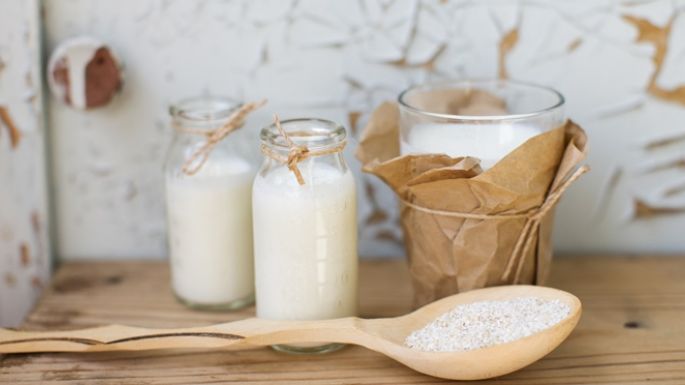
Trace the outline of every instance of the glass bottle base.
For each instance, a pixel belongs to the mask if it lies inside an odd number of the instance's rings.
[[[271,348],[277,351],[292,354],[312,355],[317,354],[324,354],[334,352],[339,350],[348,345],[345,344],[335,343],[328,343],[328,344],[308,346],[306,345],[272,345]]]
[[[181,303],[187,307],[197,310],[210,311],[232,311],[241,309],[253,305],[255,302],[255,297],[253,293],[247,297],[238,299],[225,303],[201,303],[188,300],[174,292],[175,298]]]

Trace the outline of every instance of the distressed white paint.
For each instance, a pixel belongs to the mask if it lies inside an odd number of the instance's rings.
[[[50,250],[48,242],[48,216],[45,167],[45,153],[42,108],[40,61],[40,34],[38,1],[0,1],[0,105],[6,108],[22,136],[15,147],[11,146],[7,128],[0,120],[0,326],[17,326],[26,312],[31,308],[42,288],[48,281],[50,270]]]
[[[634,198],[641,198],[659,207],[674,207],[685,195],[664,196],[663,191],[684,177],[685,169],[679,168],[645,174],[639,171],[641,163],[672,157],[685,146],[683,141],[647,152],[642,138],[678,129],[685,118],[685,105],[658,100],[645,91],[653,69],[653,45],[634,42],[638,32],[622,16],[632,14],[662,27],[676,12],[669,52],[658,84],[670,87],[685,84],[685,18],[683,6],[668,0],[636,2],[596,1],[436,1],[232,0],[165,1],[45,0],[48,50],[69,37],[88,33],[107,42],[125,63],[126,77],[123,93],[105,108],[86,112],[72,110],[54,101],[50,101],[54,175],[57,194],[59,253],[66,258],[159,257],[165,255],[161,162],[171,132],[165,126],[167,104],[176,99],[209,92],[245,99],[269,98],[271,104],[251,117],[243,134],[247,142],[275,111],[283,117],[313,115],[345,122],[350,111],[362,113],[360,123],[365,122],[372,107],[413,83],[448,78],[498,76],[498,42],[511,30],[518,27],[519,39],[507,59],[506,70],[511,78],[547,84],[561,90],[568,98],[567,112],[587,129],[590,139],[592,172],[568,192],[558,211],[555,241],[561,251],[589,251],[672,252],[685,250],[685,214],[662,215],[652,219],[631,219]],[[366,255],[391,255],[401,253],[396,205],[384,183],[359,173],[359,165],[350,157],[354,143],[347,150],[348,159],[360,178],[361,254]],[[604,187],[616,168],[623,171],[615,188]],[[377,208],[386,214],[365,223]]]

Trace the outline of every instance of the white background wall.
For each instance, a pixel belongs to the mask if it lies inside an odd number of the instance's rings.
[[[134,0],[43,0],[44,51],[49,53],[63,40],[83,34],[104,40],[124,61],[126,70],[124,91],[107,107],[87,112],[72,110],[53,98],[47,98],[47,120],[50,133],[49,165],[55,196],[57,254],[64,258],[161,258],[166,254],[161,171],[163,155],[171,135],[167,123],[167,106],[174,100],[208,92],[248,100],[268,97],[270,106],[254,115],[241,135],[248,144],[275,111],[285,118],[310,114],[344,122],[356,136],[372,108],[413,83],[443,79],[498,76],[541,83],[558,88],[568,98],[568,115],[582,124],[591,136],[589,163],[594,169],[563,200],[557,216],[556,249],[565,252],[685,252],[685,0],[632,1],[586,0],[567,2],[548,0],[507,1],[321,0],[198,0],[194,1]],[[0,104],[7,105],[23,136],[18,146],[10,146],[6,128],[0,125],[0,311],[12,300],[15,308],[27,308],[48,273],[43,137],[38,46],[37,1],[0,0]],[[402,253],[395,203],[383,183],[359,173],[362,255],[398,255]],[[359,166],[351,155],[355,142],[347,149],[349,161],[358,172]],[[0,324],[9,317],[0,312]]]
[[[54,181],[57,186],[59,253],[66,258],[162,257],[165,253],[161,174],[162,159],[170,134],[166,113],[167,104],[176,99],[204,93],[222,94],[244,99],[270,98],[270,106],[250,119],[249,135],[254,135],[275,110],[284,116],[315,115],[343,122],[354,129],[351,118],[363,123],[372,107],[413,83],[436,79],[503,76],[550,85],[562,91],[568,98],[568,114],[584,125],[590,136],[592,173],[570,191],[561,206],[557,220],[556,243],[558,250],[572,252],[676,252],[685,250],[685,166],[685,91],[668,96],[668,91],[685,85],[685,2],[681,1],[491,1],[305,1],[167,1],[45,0],[45,12],[48,50],[66,38],[85,33],[105,40],[126,63],[126,83],[122,95],[106,109],[83,113],[50,101]],[[382,183],[360,174],[362,255],[395,255],[401,253],[394,201]],[[667,50],[639,37],[650,32],[662,37]],[[658,68],[653,59],[664,52],[664,60]]]

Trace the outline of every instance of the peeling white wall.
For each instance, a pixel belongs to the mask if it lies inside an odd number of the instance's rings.
[[[432,1],[236,0],[230,1],[44,0],[48,51],[67,38],[84,34],[105,40],[126,64],[124,92],[108,107],[88,112],[71,110],[52,98],[49,103],[59,254],[65,258],[158,257],[165,255],[165,229],[161,172],[163,154],[171,134],[167,124],[166,108],[172,100],[205,93],[221,94],[248,100],[268,97],[270,106],[253,116],[241,134],[248,142],[275,111],[283,117],[314,115],[343,122],[356,133],[374,106],[395,96],[410,84],[437,79],[503,76],[550,85],[567,95],[567,112],[589,132],[591,149],[588,162],[594,169],[564,197],[558,213],[555,238],[557,250],[572,252],[685,252],[685,111],[685,82],[685,2],[667,0],[638,2],[601,0],[563,1]],[[382,182],[360,174],[361,254],[366,255],[397,255],[402,253],[395,202]],[[360,169],[348,148],[348,159],[355,170]]]
[[[2,0],[0,4],[0,326],[17,326],[48,281],[50,270],[50,253],[48,241],[48,215],[46,185],[44,135],[40,64],[40,33],[38,0],[10,1]]]

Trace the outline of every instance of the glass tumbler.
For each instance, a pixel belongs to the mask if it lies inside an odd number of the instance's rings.
[[[560,93],[550,88],[522,82],[507,80],[469,80],[417,85],[406,90],[399,95],[400,117],[400,142],[402,155],[418,153],[443,153],[453,157],[468,156],[479,158],[483,169],[488,169],[529,138],[564,124],[564,98]]]

